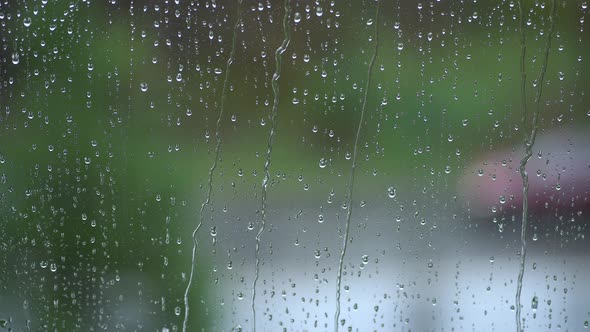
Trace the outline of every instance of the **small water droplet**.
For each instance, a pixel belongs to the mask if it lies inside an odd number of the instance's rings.
[[[323,15],[323,11],[322,7],[318,6],[317,8],[316,6],[316,16],[321,17]]]
[[[363,264],[368,264],[369,262],[369,256],[367,255],[362,255],[362,258],[361,256]]]
[[[388,196],[391,198],[394,198],[396,195],[396,188],[392,186],[387,189]]]

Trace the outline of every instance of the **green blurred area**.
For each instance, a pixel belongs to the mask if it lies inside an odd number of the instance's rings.
[[[190,266],[190,244],[215,152],[215,130],[237,4],[151,2],[89,1],[39,1],[26,4],[3,2],[0,6],[0,177],[0,253],[0,293],[12,295],[30,309],[33,329],[67,330],[106,327],[115,319],[103,313],[102,309],[120,307],[131,298],[144,312],[127,326],[182,326],[183,296]],[[449,165],[451,179],[461,175],[463,165],[481,153],[520,142],[520,43],[518,9],[509,2],[428,2],[420,11],[412,1],[383,3],[378,21],[379,45],[362,128],[361,167],[378,169],[387,177],[410,183],[432,171],[440,174]],[[319,177],[326,171],[347,176],[351,163],[345,156],[352,151],[374,39],[374,1],[325,4],[323,16],[316,15],[313,3],[293,3],[293,12],[302,14],[301,22],[291,21],[292,41],[284,56],[280,88],[277,135],[271,172],[299,176],[289,170],[303,170],[308,178]],[[223,167],[234,176],[240,170],[262,173],[273,97],[270,82],[274,69],[274,53],[282,39],[281,6],[244,2],[235,60],[230,68],[230,86],[221,127]],[[586,90],[588,44],[581,41],[580,7],[575,3],[559,2],[554,45],[550,52],[540,125],[542,129],[579,124],[588,120]],[[533,108],[536,89],[532,83],[539,74],[548,28],[549,2],[527,1],[529,107]],[[207,253],[199,254],[197,268],[197,287],[193,288],[191,326],[206,328],[214,315],[207,311],[207,288],[213,278]],[[384,182],[382,177],[366,177],[365,188]],[[329,161],[327,170],[316,167],[321,157]]]

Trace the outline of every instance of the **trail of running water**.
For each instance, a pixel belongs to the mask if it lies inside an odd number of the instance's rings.
[[[193,244],[191,266],[189,281],[185,290],[184,299],[185,310],[183,324],[183,332],[187,332],[187,327],[189,316],[189,296],[194,276],[196,264],[196,256],[198,244],[198,233],[203,224],[203,213],[206,206],[210,204],[213,185],[213,175],[217,165],[219,157],[221,144],[221,125],[224,113],[225,105],[225,101],[227,98],[227,90],[229,83],[230,69],[235,57],[236,41],[241,19],[241,8],[242,0],[238,0],[237,11],[237,15],[233,30],[232,41],[230,53],[226,63],[225,76],[223,84],[220,104],[220,108],[216,124],[215,135],[216,142],[214,159],[208,175],[208,184],[205,201],[203,202],[199,211],[199,216],[198,223],[192,234]]]
[[[537,82],[537,94],[535,100],[535,109],[533,113],[532,122],[530,126],[530,136],[526,136],[529,129],[526,125],[528,116],[526,108],[526,96],[525,92],[526,86],[525,58],[526,50],[526,44],[524,17],[524,0],[519,1],[520,14],[521,46],[521,90],[524,115],[523,120],[523,129],[525,133],[524,143],[525,151],[524,155],[520,163],[520,172],[523,184],[523,207],[521,229],[521,252],[516,294],[516,318],[517,332],[522,332],[521,311],[521,296],[526,259],[526,244],[528,217],[528,188],[529,190],[528,175],[526,168],[527,163],[532,155],[532,149],[535,142],[538,125],[538,119],[540,111],[541,101],[545,76],[548,62],[555,22],[556,9],[555,0],[552,0],[550,17],[549,15],[550,24],[542,67],[539,78]]]
[[[358,143],[365,113],[369,88],[371,83],[372,74],[372,70],[377,54],[379,46],[379,26],[378,22],[380,1],[377,1],[374,26],[375,26],[375,45],[372,57],[368,66],[367,77],[360,117],[357,129],[353,148],[352,163],[349,180],[348,191],[347,214],[342,248],[339,260],[337,276],[336,299],[336,309],[334,317],[334,330],[338,332],[339,327],[340,305],[341,285],[343,265],[349,239],[349,231],[351,219],[353,203],[353,192],[357,155]]]
[[[267,147],[266,160],[264,166],[264,177],[262,187],[261,220],[261,225],[256,235],[255,256],[255,276],[253,281],[252,298],[251,305],[253,324],[253,331],[256,331],[256,312],[255,308],[256,294],[256,288],[259,275],[260,258],[259,253],[261,238],[265,230],[266,222],[266,202],[267,190],[270,179],[270,168],[272,152],[272,146],[277,124],[277,117],[279,101],[279,87],[278,83],[281,73],[282,59],[282,55],[287,48],[290,42],[290,28],[289,13],[290,11],[289,0],[284,0],[284,15],[282,24],[283,28],[284,38],[281,45],[275,50],[275,70],[271,83],[274,97],[270,120],[271,124]]]

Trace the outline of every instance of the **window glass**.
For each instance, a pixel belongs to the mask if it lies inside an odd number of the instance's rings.
[[[578,331],[588,328],[590,317],[587,241],[590,181],[587,2],[551,0],[475,1],[326,1],[44,0],[24,1],[0,0],[0,330],[65,331],[339,331]]]

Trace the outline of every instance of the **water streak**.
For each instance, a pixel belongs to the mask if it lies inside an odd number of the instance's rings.
[[[237,15],[233,30],[232,41],[230,53],[226,63],[225,76],[223,84],[219,111],[216,124],[215,135],[216,144],[214,153],[215,153],[214,159],[208,175],[208,183],[205,202],[204,200],[199,211],[199,220],[197,225],[192,234],[193,243],[191,265],[189,280],[185,290],[184,299],[185,310],[183,324],[183,332],[187,332],[187,327],[189,316],[189,296],[194,277],[196,262],[196,256],[198,244],[198,234],[203,224],[203,214],[205,207],[211,203],[211,197],[213,185],[213,176],[219,159],[221,143],[221,125],[224,113],[225,106],[225,102],[227,98],[227,91],[229,83],[230,69],[235,57],[236,41],[241,19],[241,6],[242,0],[238,0],[237,11]]]
[[[379,34],[378,23],[380,2],[377,1],[374,25],[375,27],[375,45],[372,57],[368,66],[367,75],[367,79],[365,87],[363,101],[360,118],[358,124],[353,148],[352,163],[349,180],[348,191],[347,213],[343,243],[338,265],[336,293],[336,309],[334,317],[334,330],[338,332],[339,327],[340,307],[341,286],[343,266],[349,240],[349,232],[352,213],[353,201],[353,194],[356,165],[358,145],[360,135],[364,119],[364,115],[366,110],[367,99],[372,77],[372,69],[377,56],[379,45]]]
[[[262,186],[261,221],[260,227],[256,235],[255,256],[255,276],[253,281],[251,306],[253,323],[253,331],[256,331],[256,311],[255,307],[257,282],[259,278],[260,264],[260,260],[259,253],[261,238],[266,226],[266,199],[268,187],[270,180],[270,167],[271,161],[273,140],[276,132],[279,98],[279,87],[278,83],[281,73],[282,59],[282,55],[286,50],[290,42],[290,28],[289,19],[290,11],[289,0],[284,0],[284,15],[282,24],[283,28],[284,38],[281,45],[275,50],[275,71],[271,83],[274,97],[270,120],[271,124],[268,140],[266,158],[264,166],[264,177]]]
[[[544,81],[550,52],[553,32],[555,23],[556,7],[555,0],[552,0],[550,17],[549,15],[550,24],[542,67],[537,84],[537,94],[535,100],[535,108],[530,126],[526,126],[528,117],[526,106],[526,70],[525,65],[526,43],[524,16],[524,0],[519,1],[520,19],[521,45],[521,93],[524,116],[523,117],[523,129],[525,133],[524,143],[525,151],[524,155],[520,163],[520,172],[523,184],[523,205],[521,229],[521,247],[520,264],[517,285],[515,304],[516,306],[516,320],[517,332],[522,332],[521,311],[521,296],[526,259],[526,244],[528,221],[528,191],[529,187],[528,176],[526,169],[527,162],[531,157],[538,127],[538,119],[540,111]],[[526,136],[529,131],[530,129],[530,135]]]

